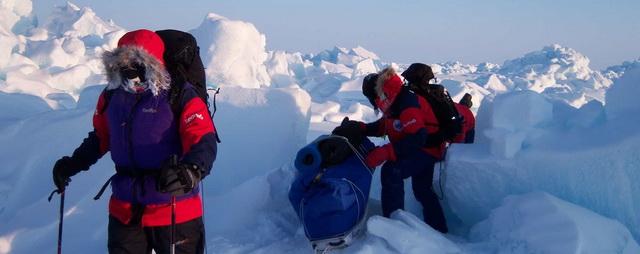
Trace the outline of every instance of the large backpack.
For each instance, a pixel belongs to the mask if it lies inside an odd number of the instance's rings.
[[[175,114],[180,114],[182,109],[179,100],[182,98],[183,86],[188,81],[195,89],[200,98],[206,103],[208,112],[212,120],[216,110],[215,99],[214,95],[214,110],[213,115],[210,110],[209,95],[207,91],[205,70],[200,55],[199,48],[195,37],[189,33],[177,30],[168,29],[155,31],[163,41],[165,48],[163,57],[165,61],[165,66],[171,77],[170,97],[169,101]],[[217,131],[216,132],[217,143],[221,143]],[[217,89],[216,94],[220,91]]]
[[[199,49],[195,37],[189,33],[181,31],[168,29],[156,31],[164,43],[165,49],[163,57],[165,61],[165,66],[171,77],[170,102],[173,107],[179,107],[178,100],[182,97],[183,85],[188,81],[194,88],[199,96],[209,107],[209,96],[207,92],[205,70],[199,53]],[[180,112],[181,108],[175,108],[173,112]]]
[[[430,105],[439,123],[439,129],[438,133],[427,140],[427,146],[438,146],[443,141],[452,142],[455,137],[462,132],[463,124],[463,118],[457,110],[453,101],[446,89],[442,85],[434,84],[429,84],[429,81],[435,77],[431,69],[428,65],[420,63],[413,63],[401,75],[409,82],[408,86],[410,90],[426,99]]]

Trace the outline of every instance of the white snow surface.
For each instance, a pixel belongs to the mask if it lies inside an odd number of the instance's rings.
[[[562,100],[570,104],[575,107],[579,107],[592,99],[598,100],[604,102],[605,89],[611,85],[611,81],[604,77],[600,72],[594,71],[589,68],[589,58],[572,49],[555,44],[545,47],[539,51],[535,51],[527,54],[523,57],[506,61],[498,73],[509,76],[509,82],[515,88],[523,90],[532,90],[537,92],[546,94],[551,98]]]
[[[36,27],[35,22],[31,24],[31,28],[21,34],[0,30],[0,79],[4,81],[0,86],[0,91],[8,93],[22,93],[42,97],[48,105],[54,109],[65,108],[74,108],[80,92],[86,86],[104,83],[103,68],[99,58],[104,51],[115,47],[119,38],[124,34],[124,30],[110,22],[105,22],[89,8],[80,8],[68,2],[66,6],[59,6],[41,27]],[[31,1],[2,1],[2,6],[17,6],[29,6],[31,12]],[[21,7],[20,10],[27,8]]]
[[[367,228],[353,245],[334,253],[637,253],[640,236],[640,172],[640,135],[637,126],[640,107],[635,98],[640,92],[640,68],[636,61],[609,68],[602,72],[590,69],[588,58],[573,49],[553,44],[500,65],[489,63],[474,65],[453,61],[431,64],[440,83],[446,87],[456,102],[466,93],[472,93],[477,120],[475,145],[451,145],[446,163],[437,165],[433,187],[440,194],[451,233],[443,235],[421,222],[420,207],[410,193],[410,184],[405,185],[406,211],[397,211],[389,218],[380,217],[379,171],[374,175]],[[410,64],[385,63],[378,55],[359,46],[352,48],[337,47],[315,54],[266,50],[266,37],[252,24],[209,13],[200,26],[190,31],[198,38],[210,87],[220,87],[215,122],[222,141],[212,173],[203,183],[208,252],[215,253],[307,253],[312,251],[286,195],[294,174],[291,162],[300,146],[333,129],[345,117],[370,123],[378,118],[361,91],[362,77],[390,65],[400,72]],[[52,189],[51,167],[59,157],[71,154],[91,128],[91,119],[97,98],[105,83],[99,55],[113,48],[125,31],[111,21],[105,21],[89,8],[81,8],[71,3],[58,7],[42,25],[35,21],[30,0],[0,0],[0,144],[0,209],[0,254],[50,252],[56,245],[58,198],[48,204],[46,197]],[[107,198],[94,202],[91,197],[113,172],[113,164],[107,156],[87,171],[74,176],[66,196],[64,253],[106,252]],[[374,139],[375,144],[385,144],[387,139]]]
[[[463,225],[471,225],[487,217],[505,196],[536,191],[543,191],[619,221],[626,225],[637,240],[640,235],[639,207],[636,200],[640,200],[640,190],[635,182],[640,178],[637,168],[640,163],[640,132],[630,124],[639,120],[637,114],[626,114],[630,112],[638,112],[640,106],[627,98],[637,89],[640,79],[634,71],[630,71],[612,86],[616,87],[606,97],[613,103],[603,106],[596,104],[588,104],[577,110],[565,104],[521,99],[519,106],[512,100],[523,96],[516,93],[498,97],[492,102],[484,102],[478,112],[477,144],[471,145],[454,144],[449,150],[444,180],[445,190],[453,216],[461,220]],[[511,127],[520,126],[516,131],[496,131],[505,122],[494,119],[512,119]],[[496,142],[505,146],[498,150],[505,153],[496,153]],[[538,108],[536,114],[528,113],[527,108]],[[552,104],[552,110],[547,109]]]
[[[484,245],[489,245],[492,253],[623,253],[628,254],[640,252],[640,248],[626,228],[617,221],[603,217],[588,210],[562,200],[543,192],[534,192],[521,195],[509,196],[504,199],[501,206],[491,211],[489,218],[475,225],[471,230],[470,239],[474,242],[479,242]]]

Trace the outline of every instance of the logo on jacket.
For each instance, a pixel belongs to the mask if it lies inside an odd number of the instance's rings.
[[[185,124],[189,124],[191,122],[195,119],[197,118],[201,120],[204,120],[204,118],[202,114],[198,113],[194,113],[185,120]]]
[[[393,121],[393,126],[394,130],[399,131],[401,131],[403,126],[401,122],[401,121],[396,119],[396,120]]]
[[[398,119],[394,120],[393,125],[394,130],[399,131],[399,132],[410,125],[411,125],[417,122],[418,121],[414,118],[404,124],[399,120]]]
[[[153,108],[143,108],[142,111],[144,113],[157,113],[157,110]]]

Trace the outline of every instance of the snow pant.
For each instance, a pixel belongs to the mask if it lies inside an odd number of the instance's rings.
[[[389,217],[392,212],[399,209],[404,209],[404,179],[411,177],[412,183],[412,187],[415,198],[422,204],[424,221],[433,228],[443,233],[447,233],[448,230],[443,212],[437,196],[432,189],[432,183],[435,163],[436,159],[429,155],[421,153],[420,156],[414,156],[410,159],[404,158],[397,161],[388,161],[383,165],[381,173],[381,182],[382,184],[381,195],[382,208],[384,217]]]
[[[129,225],[123,224],[117,219],[110,216],[108,228],[108,250],[110,254],[151,254],[153,249],[158,254],[170,254],[170,246],[171,226],[144,227],[139,224]],[[182,223],[176,225],[176,233],[175,237],[177,254],[199,254],[204,253],[204,225],[201,217],[196,219]]]

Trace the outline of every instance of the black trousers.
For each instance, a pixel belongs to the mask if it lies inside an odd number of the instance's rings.
[[[400,209],[404,209],[404,179],[411,177],[413,193],[415,197],[423,206],[423,217],[425,222],[433,228],[443,233],[447,233],[448,231],[443,211],[438,198],[432,189],[432,184],[435,161],[433,157],[425,155],[414,156],[410,159],[406,159],[397,161],[388,161],[383,165],[381,173],[381,182],[382,186],[381,193],[381,198],[383,213],[384,217],[389,217],[393,211]]]
[[[110,216],[108,228],[108,250],[110,254],[150,254],[154,249],[156,254],[170,254],[170,244],[171,226],[147,227],[143,227],[139,224],[131,225],[122,224],[118,219]],[[204,225],[201,217],[196,219],[176,225],[176,233],[175,237],[176,245],[176,254],[199,254],[204,253]]]

